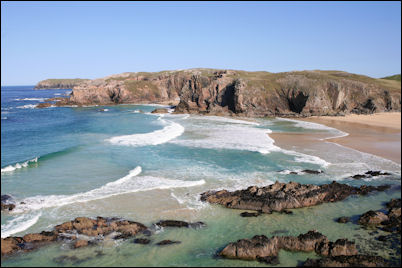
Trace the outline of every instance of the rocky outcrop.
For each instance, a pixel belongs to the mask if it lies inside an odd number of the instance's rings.
[[[114,218],[108,218],[98,217],[95,219],[84,217],[79,217],[71,221],[69,221],[54,227],[53,231],[28,234],[22,237],[8,237],[1,240],[1,256],[12,254],[18,251],[28,251],[59,240],[69,240],[74,241],[72,247],[77,248],[87,246],[89,243],[88,239],[77,239],[78,235],[90,238],[92,237],[105,236],[116,233],[115,238],[122,234],[125,238],[134,236],[143,231],[147,230],[146,226],[140,223],[122,219]]]
[[[154,73],[124,73],[103,78],[83,82],[75,86],[68,101],[69,105],[106,105],[124,103],[170,103],[176,106],[175,113],[196,113],[220,115],[234,114],[244,116],[262,117],[267,116],[299,116],[322,115],[341,115],[347,113],[368,113],[401,110],[401,84],[397,81],[378,79],[337,71],[302,71],[278,73],[260,72],[250,72],[231,70],[199,69],[191,69],[176,71],[166,71]]]
[[[35,89],[71,89],[76,86],[86,81],[89,81],[89,79],[80,79],[76,78],[78,79],[49,79],[41,81],[35,86]]]
[[[266,262],[271,263],[272,259],[276,262],[280,250],[310,252],[314,252],[319,255],[332,257],[337,256],[351,256],[359,254],[353,242],[351,242],[346,239],[339,239],[334,242],[329,241],[327,237],[316,231],[310,231],[297,237],[291,236],[275,236],[268,238],[263,235],[254,236],[252,239],[242,239],[227,245],[218,253],[219,256],[232,259],[253,260],[257,260],[261,262]]]
[[[340,201],[345,199],[351,195],[365,195],[370,192],[375,191],[382,191],[390,188],[387,185],[375,187],[376,186],[369,186],[353,187],[346,184],[341,184],[334,181],[330,184],[317,185],[307,184],[301,184],[296,182],[282,183],[277,181],[273,184],[265,187],[252,186],[244,190],[239,190],[234,192],[230,192],[226,190],[205,192],[201,194],[201,200],[214,204],[220,204],[228,208],[250,210],[259,211],[265,213],[280,212],[289,209],[306,207],[318,205],[323,203]]]
[[[8,195],[1,195],[1,211],[6,210],[4,211],[9,211],[14,209],[15,207],[15,202],[12,196]]]
[[[75,249],[97,244],[107,237],[113,239],[125,239],[133,237],[139,234],[146,236],[150,236],[155,231],[155,227],[159,228],[164,227],[177,227],[194,228],[196,229],[207,226],[202,222],[189,223],[184,221],[172,220],[163,220],[153,224],[151,228],[147,228],[144,224],[119,218],[111,218],[99,217],[95,218],[79,217],[71,221],[68,221],[54,227],[52,231],[44,231],[40,233],[34,233],[28,234],[22,237],[9,237],[1,239],[1,256],[7,256],[20,251],[29,251],[56,241],[62,241],[70,244],[71,248]],[[148,244],[152,241],[146,238],[141,237],[134,239],[133,243],[140,244]],[[163,240],[155,245],[165,245],[181,243],[180,241]]]
[[[401,198],[398,199],[391,199],[386,205],[387,209],[388,209],[387,213],[380,211],[376,211],[370,210],[360,216],[358,222],[361,225],[368,227],[376,227],[382,229],[383,231],[401,233]]]

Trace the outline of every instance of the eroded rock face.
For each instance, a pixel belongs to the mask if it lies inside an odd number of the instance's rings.
[[[142,103],[171,102],[177,105],[175,112],[180,113],[195,113],[221,115],[238,114],[242,116],[299,116],[322,115],[338,115],[348,113],[369,113],[387,111],[401,111],[401,99],[400,84],[395,81],[385,83],[383,80],[336,71],[311,71],[278,73],[237,71],[233,70],[194,69],[175,71],[165,71],[157,73],[124,73],[81,83],[74,87],[68,103],[78,105],[106,105],[122,103]]]
[[[310,231],[297,237],[291,236],[276,236],[269,238],[263,235],[255,236],[251,239],[242,239],[228,245],[217,254],[220,256],[226,258],[248,260],[256,260],[261,261],[272,260],[272,257],[277,257],[280,250],[296,251],[309,252],[313,251],[322,256],[349,256],[357,254],[357,250],[353,242],[351,242],[346,239],[340,239],[335,242],[328,241],[327,237],[316,231]]]
[[[364,185],[358,188],[347,185],[334,182],[322,185],[302,184],[294,182],[284,183],[277,182],[273,184],[265,187],[252,186],[244,190],[239,190],[234,192],[230,192],[226,190],[205,192],[201,194],[201,200],[214,204],[220,204],[228,208],[250,210],[260,211],[264,213],[280,212],[289,209],[313,206],[323,203],[341,201],[353,194],[364,195],[373,191],[382,191],[389,188],[389,186],[379,186],[377,187]]]

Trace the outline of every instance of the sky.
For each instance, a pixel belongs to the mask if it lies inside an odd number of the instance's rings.
[[[49,78],[98,78],[113,74],[125,72],[174,70],[192,68],[211,68],[277,72],[300,70],[339,70],[371,76],[376,78],[401,73],[401,2],[395,2],[56,2],[16,2],[1,1],[1,85],[33,85],[41,80]]]

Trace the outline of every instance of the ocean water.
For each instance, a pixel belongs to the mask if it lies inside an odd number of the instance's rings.
[[[387,257],[389,253],[385,248],[380,250],[373,237],[353,223],[339,224],[333,220],[341,216],[355,216],[371,209],[380,209],[389,198],[400,197],[401,166],[388,160],[330,143],[324,143],[321,148],[307,147],[296,150],[286,150],[275,145],[269,134],[275,132],[305,133],[322,137],[346,136],[344,132],[318,124],[278,118],[259,119],[167,114],[159,115],[150,113],[157,105],[124,105],[110,106],[33,108],[46,98],[66,95],[72,90],[36,90],[28,87],[1,87],[1,194],[11,194],[20,204],[11,212],[1,212],[1,236],[21,236],[27,233],[51,230],[53,226],[80,216],[119,216],[149,225],[163,219],[170,219],[205,222],[208,227],[200,229],[162,229],[151,237],[152,243],[165,239],[178,240],[183,243],[164,247],[133,244],[131,239],[124,241],[106,241],[99,246],[70,250],[67,245],[60,243],[29,252],[2,259],[2,266],[201,266],[267,266],[257,262],[219,259],[214,256],[216,252],[230,242],[260,234],[271,236],[275,234],[296,235],[315,228],[333,240],[345,237],[354,240],[364,252],[372,252]],[[283,182],[296,181],[302,183],[324,184],[335,180],[357,186],[363,184],[375,185],[386,184],[395,185],[391,190],[362,197],[353,196],[341,202],[294,210],[292,215],[273,214],[252,218],[241,218],[238,211],[204,203],[199,200],[199,194],[207,190],[228,189],[242,189],[252,185],[268,185],[277,181]],[[282,251],[279,257],[282,266],[293,266],[309,257],[314,257],[314,253],[294,253]],[[357,181],[347,177],[369,170],[385,170],[393,175]],[[293,175],[288,172],[305,169],[324,170],[320,175]],[[76,256],[78,261],[59,263],[54,259],[62,255]]]

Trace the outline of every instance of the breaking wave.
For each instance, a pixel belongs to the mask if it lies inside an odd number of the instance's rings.
[[[15,163],[17,164],[7,166],[3,168],[1,168],[1,173],[13,172],[14,170],[26,167],[28,167],[30,163],[37,163],[38,161],[38,157],[35,158],[30,160],[28,160],[22,163]]]
[[[39,196],[29,197],[22,200],[23,204],[19,204],[12,212],[20,212],[32,210],[37,210],[52,207],[58,207],[75,203],[92,201],[118,195],[142,191],[146,191],[158,189],[165,189],[185,187],[191,187],[201,185],[205,183],[205,180],[193,181],[188,181],[169,179],[160,177],[146,176],[137,177],[142,171],[141,167],[139,166],[129,172],[129,174],[115,181],[106,184],[98,188],[86,192],[69,195],[59,195]]]
[[[184,130],[185,130],[183,126],[177,123],[172,122],[164,120],[159,117],[163,123],[169,124],[162,129],[158,130],[149,133],[126,135],[113,137],[106,140],[115,145],[136,146],[156,145],[165,143],[183,134]]]

